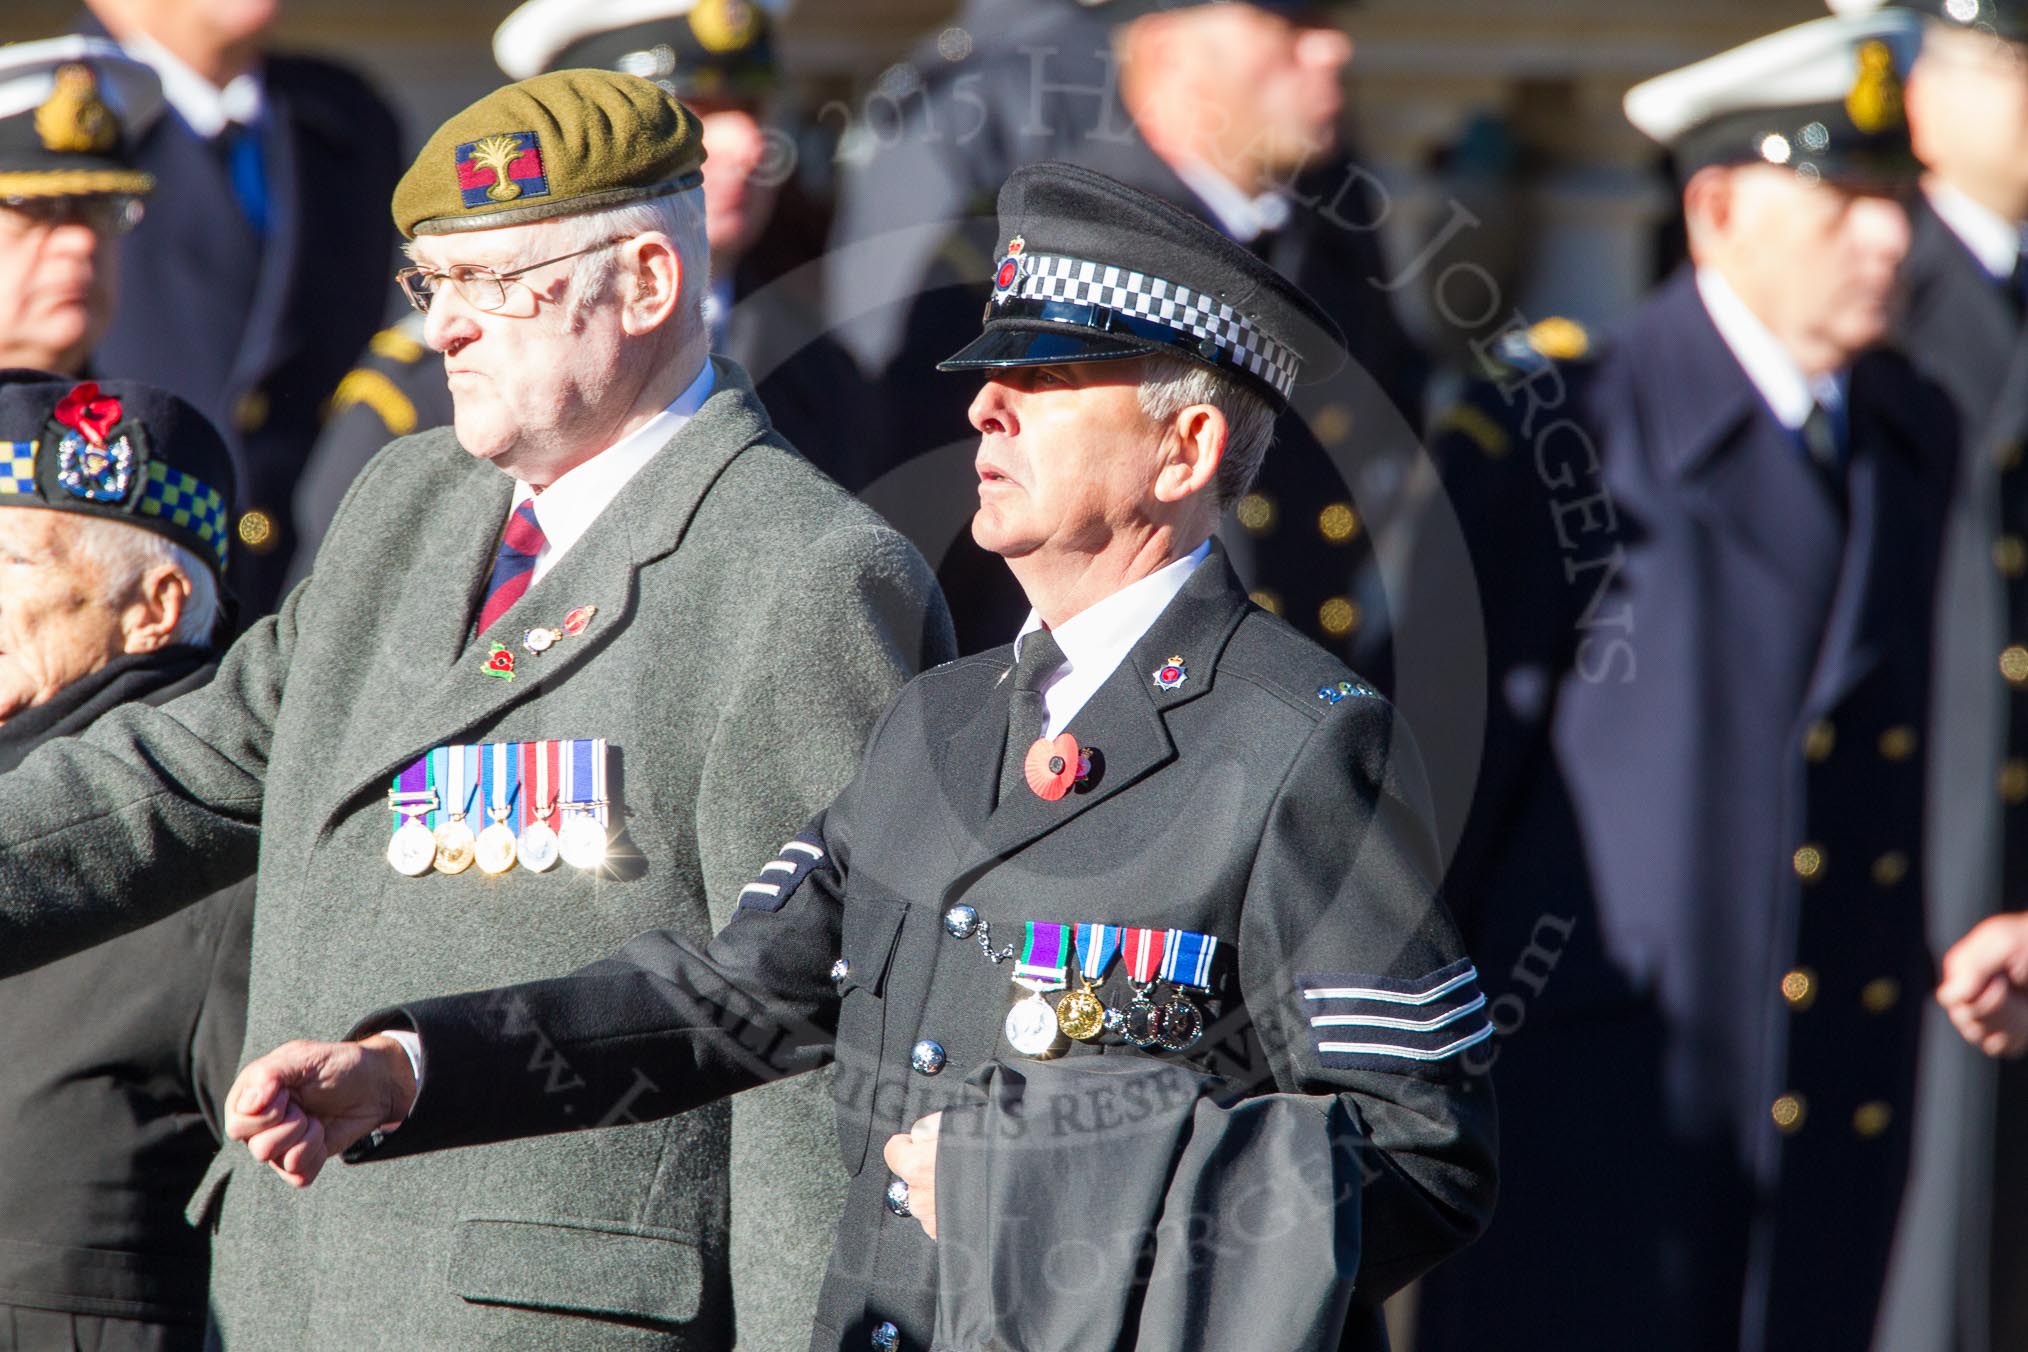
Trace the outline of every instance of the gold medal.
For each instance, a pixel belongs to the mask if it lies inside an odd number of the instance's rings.
[[[438,871],[455,875],[469,869],[475,861],[476,837],[463,818],[463,814],[453,814],[450,820],[438,828],[434,837],[436,847],[434,863]]]
[[[1059,1001],[1055,1010],[1057,1021],[1063,1033],[1069,1037],[1081,1041],[1090,1041],[1103,1032],[1105,1007],[1088,986],[1080,990],[1067,993]]]
[[[479,833],[475,846],[475,856],[478,866],[486,873],[496,875],[504,873],[513,867],[516,861],[516,839],[513,830],[505,824],[504,814],[499,814],[494,821]]]

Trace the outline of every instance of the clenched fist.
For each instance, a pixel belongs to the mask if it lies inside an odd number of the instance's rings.
[[[417,1090],[414,1070],[405,1051],[392,1039],[377,1035],[358,1042],[290,1042],[248,1064],[238,1076],[226,1100],[226,1136],[246,1143],[255,1159],[267,1162],[295,1187],[309,1186],[326,1162],[375,1129],[399,1126],[412,1108]]]

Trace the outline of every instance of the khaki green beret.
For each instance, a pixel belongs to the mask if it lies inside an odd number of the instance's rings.
[[[583,69],[545,73],[495,91],[450,118],[430,139],[397,186],[391,206],[396,226],[408,238],[514,225],[623,205],[697,186],[705,154],[699,122],[691,112],[652,81],[617,72]]]

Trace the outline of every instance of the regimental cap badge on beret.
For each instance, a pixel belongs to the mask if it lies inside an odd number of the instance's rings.
[[[229,493],[234,479],[229,453],[215,429],[190,405],[160,390],[133,382],[70,382],[41,371],[0,371],[0,506],[31,506],[111,518],[167,536],[195,552],[223,578],[228,558]]]
[[[1859,71],[1855,82],[1845,101],[1846,110],[1855,128],[1864,134],[1871,135],[1903,124],[1904,106],[1901,79],[1895,68],[1893,53],[1886,43],[1878,40],[1869,40],[1859,47]]]
[[[520,224],[628,204],[699,186],[705,154],[698,120],[666,91],[650,81],[615,71],[575,69],[535,76],[491,93],[442,124],[397,186],[392,203],[395,223],[405,236],[442,234]]]
[[[1170,354],[1225,372],[1281,409],[1305,374],[1330,375],[1343,360],[1343,339],[1333,321],[1313,300],[1259,259],[1203,221],[1167,202],[1079,165],[1047,163],[1016,169],[999,194],[999,219],[1006,244],[997,258],[981,336],[939,366],[948,371],[1048,365]]]
[[[463,203],[467,208],[549,195],[537,134],[531,130],[489,136],[456,147],[455,162]]]

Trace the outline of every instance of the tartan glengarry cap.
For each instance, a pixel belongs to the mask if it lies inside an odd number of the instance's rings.
[[[1672,150],[1684,177],[1708,166],[1764,163],[1792,170],[1805,179],[1891,184],[1911,183],[1921,170],[1910,147],[1902,87],[1920,45],[1921,20],[1909,10],[1888,7],[1868,14],[1827,17],[1791,27],[1641,83],[1627,93],[1623,107],[1633,126]]]
[[[671,95],[653,82],[620,72],[577,69],[539,75],[496,90],[452,117],[432,136],[396,187],[392,207],[396,226],[407,238],[507,226],[625,205],[698,186],[705,153],[698,120]]]
[[[713,99],[759,98],[778,84],[769,7],[758,0],[610,0],[594,6],[579,0],[525,0],[496,30],[493,43],[494,58],[504,73],[517,80],[558,68],[596,68],[620,71],[653,81],[680,98]]]
[[[1204,222],[1166,201],[1081,166],[1051,162],[1016,169],[998,195],[1000,250],[981,335],[938,367],[950,371],[1131,358],[1159,352],[1182,356],[1234,377],[1281,410],[1302,378],[1329,376],[1343,363],[1344,338],[1333,321],[1312,299],[1250,252]]]
[[[163,535],[197,554],[223,583],[228,555],[228,529],[236,480],[230,452],[212,424],[189,403],[161,389],[134,381],[78,381],[46,371],[0,370],[0,506],[41,508],[110,519]]]
[[[154,179],[136,167],[130,155],[135,142],[153,123],[164,103],[156,73],[105,39],[76,35],[0,46],[0,200],[147,193]]]

